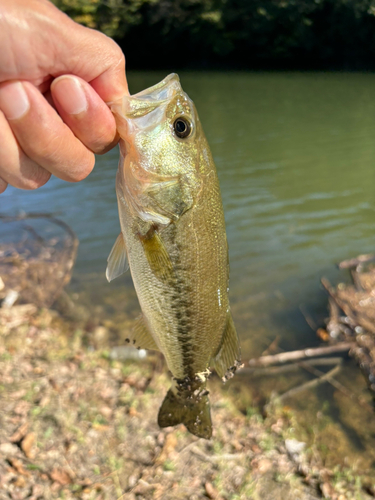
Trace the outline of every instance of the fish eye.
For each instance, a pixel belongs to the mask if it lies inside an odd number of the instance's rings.
[[[183,117],[178,117],[174,122],[173,126],[174,128],[175,133],[178,138],[185,138],[189,136],[191,132],[192,128],[191,124],[187,118]]]

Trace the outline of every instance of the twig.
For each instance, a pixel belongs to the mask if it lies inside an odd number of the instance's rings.
[[[299,304],[299,309],[302,314],[303,315],[306,322],[315,333],[318,329],[318,327],[315,322],[311,316],[302,304],[300,306]]]
[[[310,366],[328,366],[332,365],[336,366],[342,362],[342,357],[330,357],[328,358],[323,358],[311,359],[301,362],[297,362],[291,363],[284,365],[279,366],[261,367],[253,367],[243,368],[237,372],[239,375],[243,374],[247,375],[250,374],[253,376],[270,376],[297,371],[301,368],[305,368],[305,365]]]
[[[350,305],[346,300],[339,298],[332,287],[330,283],[326,278],[322,278],[321,281],[322,285],[337,304],[343,311],[345,315],[349,317],[354,324],[359,325],[366,329],[369,333],[375,334],[375,327],[372,320],[362,311],[358,320],[357,316],[359,315],[359,312],[352,309]]]
[[[259,357],[249,360],[247,364],[250,367],[262,367],[294,361],[336,353],[341,352],[349,351],[352,347],[356,345],[354,342],[342,342],[335,345],[293,351],[280,353],[278,354]]]
[[[319,385],[327,381],[332,382],[332,377],[336,375],[341,369],[341,365],[337,365],[327,373],[323,374],[319,377],[309,381],[303,384],[293,388],[287,391],[278,397],[279,401],[282,401],[289,397],[293,396],[305,390],[310,389]]]
[[[280,335],[277,335],[273,341],[267,347],[262,353],[262,356],[266,355],[270,352],[277,350],[278,346],[278,343],[280,339]]]
[[[341,269],[345,269],[353,267],[357,267],[358,265],[375,261],[375,254],[364,254],[354,258],[345,260],[339,263],[338,267]]]
[[[215,463],[221,460],[235,460],[243,458],[244,454],[243,453],[235,454],[224,454],[212,456],[207,455],[203,451],[196,447],[192,447],[190,451],[195,455],[197,456],[204,461],[206,461],[211,463]]]
[[[317,378],[304,384],[302,384],[301,388],[307,386],[306,388],[314,387],[313,381],[314,382],[318,380],[326,381],[334,387],[341,392],[347,397],[356,402],[365,409],[373,414],[373,408],[363,399],[347,389],[345,386],[333,378],[333,374],[332,373],[336,368],[340,369],[341,367],[342,358],[340,358],[340,363],[336,367],[326,374],[315,368],[312,364],[307,361],[302,362],[298,363],[301,367],[305,369],[317,377]],[[283,395],[288,394],[293,393],[294,389],[292,389]]]

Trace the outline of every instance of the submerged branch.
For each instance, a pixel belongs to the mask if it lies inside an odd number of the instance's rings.
[[[341,365],[339,364],[332,369],[328,372],[323,374],[319,377],[302,384],[287,391],[279,396],[277,400],[282,401],[289,397],[293,396],[305,390],[310,389],[319,385],[327,381],[331,383],[333,382],[332,378],[340,371]]]

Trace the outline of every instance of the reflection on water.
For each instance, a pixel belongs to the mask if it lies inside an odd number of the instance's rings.
[[[318,285],[323,274],[334,280],[339,276],[333,265],[343,259],[374,250],[375,152],[375,75],[366,74],[230,73],[188,73],[180,73],[183,87],[195,101],[217,165],[222,191],[230,250],[231,268],[231,299],[234,315],[243,344],[244,356],[259,355],[274,339],[279,337],[279,347],[286,349],[306,346],[317,342],[314,333],[307,325],[299,309],[302,304],[314,315],[323,316],[326,298]],[[55,179],[36,192],[28,193],[10,189],[0,197],[1,212],[13,213],[19,210],[58,212],[75,230],[81,242],[75,273],[75,287],[79,288],[89,274],[93,302],[103,303],[108,290],[131,286],[129,276],[106,286],[104,274],[107,256],[119,230],[114,184],[117,165],[117,150],[97,159],[97,166],[89,178],[75,186]],[[164,73],[129,73],[130,91],[136,92],[163,79]]]

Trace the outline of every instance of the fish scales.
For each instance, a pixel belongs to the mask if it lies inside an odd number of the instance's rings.
[[[206,388],[209,367],[213,366],[222,378],[233,372],[239,364],[240,350],[237,335],[231,318],[228,295],[229,269],[224,217],[216,169],[194,105],[181,88],[177,75],[171,75],[159,84],[134,96],[126,97],[112,105],[121,139],[120,143],[121,155],[116,184],[121,232],[109,257],[107,277],[112,280],[124,271],[128,260],[134,284],[142,311],[142,318],[131,336],[137,347],[153,348],[161,351],[174,378],[174,382],[159,411],[159,425],[164,426],[184,423],[192,433],[207,438],[211,436],[211,420]]]

